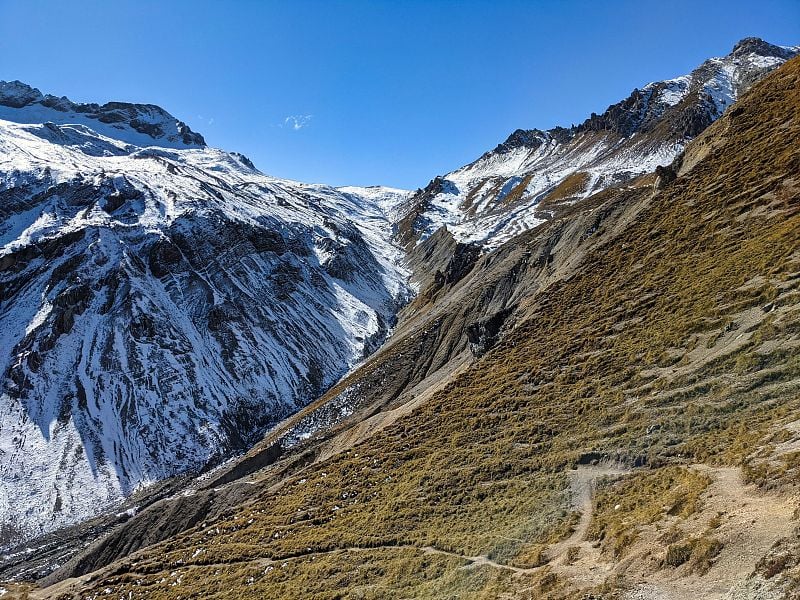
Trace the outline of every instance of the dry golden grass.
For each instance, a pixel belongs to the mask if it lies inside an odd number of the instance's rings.
[[[621,558],[637,538],[638,528],[658,521],[667,515],[686,517],[697,512],[699,498],[710,482],[708,475],[698,473],[684,467],[667,467],[626,477],[617,481],[601,484],[595,496],[595,507],[588,534],[588,538],[601,541],[604,549],[616,559]]]
[[[566,177],[554,188],[546,195],[543,201],[548,202],[556,202],[571,198],[575,198],[580,196],[586,191],[586,187],[590,179],[590,175],[585,172],[578,171]]]
[[[525,192],[533,177],[533,174],[529,174],[522,178],[522,180],[517,184],[503,197],[502,201],[505,206],[510,206],[522,199]]]

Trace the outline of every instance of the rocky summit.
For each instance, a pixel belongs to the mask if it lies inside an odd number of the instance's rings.
[[[569,127],[518,130],[479,159],[412,192],[388,188],[309,185],[266,176],[244,156],[207,147],[202,137],[157,106],[122,103],[74,104],[17,82],[0,84],[0,576],[0,596],[17,599],[333,598],[792,599],[800,592],[800,157],[800,49],[746,37],[727,56],[709,59],[685,76],[644,85],[604,112]]]

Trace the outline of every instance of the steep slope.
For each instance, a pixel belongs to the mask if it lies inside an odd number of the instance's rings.
[[[695,137],[717,118],[755,81],[799,52],[800,46],[788,47],[776,46],[755,38],[746,38],[738,43],[727,57],[709,59],[690,74],[666,81],[650,83],[599,115],[593,114],[580,125],[548,130],[517,130],[505,141],[473,162],[451,173],[435,179],[406,202],[398,239],[407,246],[427,237],[444,225],[459,241],[477,243],[488,248],[495,248],[508,239],[553,217],[565,205],[668,164],[681,152],[687,141]]]
[[[654,183],[654,176],[590,197],[545,224],[514,239],[423,291],[387,346],[314,406],[265,441],[288,435],[309,416],[335,412],[344,397],[356,411],[337,427],[289,444],[258,464],[258,448],[239,463],[245,469],[192,490],[191,501],[164,502],[179,516],[202,503],[207,507],[186,530],[96,571],[33,593],[35,597],[251,598],[424,597],[781,598],[800,588],[798,537],[793,531],[800,400],[800,151],[800,60],[795,59],[767,77],[687,148],[685,154]],[[113,534],[55,577],[77,576],[106,563],[115,550]],[[414,379],[438,360],[448,361],[448,380]],[[471,328],[468,321],[484,311],[505,315],[498,326],[488,318]],[[128,533],[154,522],[143,512],[127,522]],[[476,359],[452,368],[474,339]],[[239,505],[218,506],[239,493]]]
[[[161,109],[140,105],[72,105],[17,84],[2,86],[5,120],[0,120],[0,476],[0,546],[92,516],[144,486],[179,473],[196,472],[249,447],[270,426],[312,400],[381,343],[409,292],[399,250],[389,242],[390,228],[383,209],[366,194],[280,180],[260,174],[245,157],[211,149]],[[45,109],[65,123],[26,124]],[[381,201],[388,202],[394,192],[385,191]]]

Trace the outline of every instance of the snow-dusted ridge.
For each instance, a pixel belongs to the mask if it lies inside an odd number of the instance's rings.
[[[387,211],[406,196],[402,191],[308,185],[265,176],[241,155],[206,147],[197,133],[181,137],[179,122],[159,108],[122,110],[140,121],[145,111],[160,125],[143,133],[124,120],[109,124],[69,107],[65,112],[42,104],[42,95],[22,84],[1,84],[0,105],[0,545],[28,538],[97,514],[142,486],[177,473],[196,471],[248,447],[271,425],[313,399],[379,344],[392,325],[396,311],[411,293],[401,251],[392,243]],[[45,122],[32,122],[41,111],[47,111]]]
[[[42,94],[38,89],[18,81],[0,81],[0,119],[19,123],[36,124],[52,123],[56,125],[67,125],[84,133],[93,132],[120,142],[141,147],[154,145],[169,148],[201,148],[206,145],[202,136],[194,132],[186,125],[156,105],[110,102],[102,105],[71,102],[68,98]]]
[[[660,82],[652,82],[600,115],[593,114],[582,125],[548,130],[516,130],[507,140],[469,164],[432,181],[430,185],[412,195],[403,207],[399,239],[406,245],[424,240],[441,227],[446,227],[458,241],[477,243],[488,249],[495,248],[510,238],[551,218],[558,208],[671,163],[689,141],[717,118],[753,83],[800,51],[800,46],[776,46],[755,38],[746,38],[738,43],[728,56],[709,59],[690,74]]]

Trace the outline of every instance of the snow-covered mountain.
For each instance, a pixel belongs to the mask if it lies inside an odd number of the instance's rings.
[[[77,105],[15,82],[0,85],[0,544],[45,532],[90,516],[144,485],[182,472],[195,471],[248,447],[267,427],[317,396],[384,339],[409,291],[399,249],[391,243],[387,211],[407,194],[398,190],[367,188],[337,189],[276,179],[260,173],[245,157],[206,147],[203,139],[158,107],[126,104]]]
[[[443,225],[461,242],[473,242],[488,248],[496,247],[513,236],[554,216],[560,208],[604,189],[671,163],[688,142],[717,118],[753,83],[800,51],[800,46],[776,46],[754,37],[739,41],[728,56],[708,59],[690,74],[666,81],[654,82],[632,92],[628,98],[610,107],[601,115],[593,114],[580,125],[547,130],[517,130],[493,150],[460,169],[436,178],[405,201],[399,226],[399,239],[406,247],[427,238]]]
[[[76,103],[67,98],[41,94],[39,90],[19,81],[0,82],[0,119],[20,123],[35,124],[50,123],[69,126],[68,131],[86,132],[87,130],[130,145],[143,147],[153,145],[169,148],[202,148],[206,145],[202,136],[158,106],[147,104],[137,104],[117,102],[110,102],[103,105]]]

